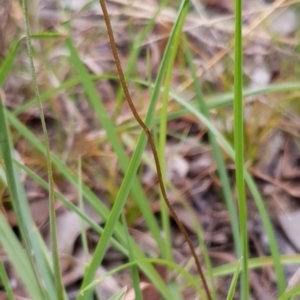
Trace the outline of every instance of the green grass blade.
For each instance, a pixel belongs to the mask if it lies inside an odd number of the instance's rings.
[[[9,300],[15,300],[14,294],[11,287],[9,279],[7,275],[7,273],[3,264],[1,260],[0,265],[0,278],[4,288],[5,293],[6,291],[6,295],[8,299]]]
[[[112,123],[107,114],[96,89],[87,72],[79,58],[75,48],[69,40],[67,40],[67,45],[69,48],[71,55],[71,60],[78,72],[83,85],[88,96],[92,106],[98,115],[98,117],[106,131],[107,136],[117,156],[122,169],[126,171],[129,163],[122,145],[119,141],[116,131]],[[150,208],[149,203],[144,194],[140,184],[134,175],[133,177],[133,187],[132,192],[142,212],[146,222],[153,235],[157,242],[161,252],[163,253],[164,249],[163,245],[163,241],[156,221]],[[152,266],[147,266],[146,274],[147,274],[157,282],[164,294],[169,295],[167,290],[160,278],[157,275],[157,273]],[[94,273],[99,264],[92,261],[86,275],[90,275],[89,270],[93,270]],[[135,256],[139,258],[143,256],[142,252],[135,245],[134,248]],[[119,231],[118,235],[123,237],[123,233]],[[103,248],[103,253],[106,251]],[[108,213],[106,215],[107,218]]]
[[[244,169],[244,128],[243,91],[243,60],[242,31],[242,0],[235,0],[235,36],[234,75],[234,137],[235,159],[235,177],[236,181],[237,197],[239,216],[240,239],[242,254],[242,263],[243,265],[241,277],[241,299],[246,300],[249,298],[249,285],[248,262],[248,244],[247,221],[247,210],[245,194]]]
[[[2,87],[5,82],[6,79],[13,66],[14,62],[19,50],[19,47],[21,39],[20,40],[14,43],[13,44],[10,49],[9,53],[3,62],[0,69],[0,87]]]
[[[60,200],[65,207],[71,211],[75,212],[77,215],[97,233],[101,235],[103,231],[103,228],[93,221],[87,216],[85,215],[83,211],[68,200],[61,194],[55,191],[54,190],[55,197]],[[47,191],[49,191],[49,184],[34,172],[26,166],[21,164],[17,161],[15,160],[14,162],[18,167],[26,172],[26,174],[39,184],[39,185]],[[125,247],[124,247],[114,238],[112,238],[111,241],[112,245],[118,250],[126,256],[128,256],[128,252]]]
[[[279,300],[291,300],[289,299],[293,300],[292,297],[296,297],[295,296],[300,294],[300,285],[298,285],[296,286],[287,292],[286,292],[280,296],[280,297],[276,299]]]
[[[259,257],[255,258],[250,258],[249,261],[249,270],[253,270],[271,266],[274,265],[273,257]],[[227,276],[233,274],[236,269],[237,263],[238,262],[234,262],[232,263],[228,263],[214,268],[213,271],[214,276],[217,277]],[[300,255],[298,254],[295,254],[291,255],[283,255],[279,256],[279,263],[282,265],[292,265],[299,264],[300,262]]]
[[[256,185],[254,181],[249,172],[245,171],[245,179],[249,189],[251,192],[254,199],[262,220],[265,230],[267,234],[271,252],[273,259],[276,277],[277,277],[277,283],[278,291],[280,295],[284,293],[286,285],[285,277],[282,265],[280,262],[280,253],[278,249],[278,246],[272,224],[269,218],[268,213],[265,207],[264,202]]]
[[[166,73],[164,82],[163,86],[164,86],[162,97],[162,107],[160,111],[160,120],[159,133],[158,150],[159,159],[164,185],[166,185],[166,157],[165,148],[166,146],[167,128],[168,102],[169,98],[169,93],[171,82],[174,63],[181,35],[179,30],[174,36],[172,43],[172,50],[170,54],[166,68]],[[162,227],[164,234],[166,253],[167,256],[165,258],[172,260],[172,254],[171,231],[170,226],[169,211],[166,203],[161,192],[160,193],[160,212],[162,220]],[[182,14],[181,23],[178,24],[179,28],[183,27],[183,23],[188,9],[188,5],[185,5]]]
[[[130,267],[131,271],[131,275],[133,286],[135,293],[135,300],[143,300],[143,296],[140,287],[140,282],[139,278],[138,269],[136,265],[133,265]],[[124,229],[124,234],[126,238],[128,253],[129,262],[131,262],[135,261],[134,253],[133,252],[131,247],[130,238],[126,221],[124,214],[123,212],[122,214],[122,221]]]
[[[239,232],[238,230],[239,226],[237,215],[231,191],[228,175],[222,155],[221,151],[214,135],[210,130],[208,130],[209,140],[212,147],[218,170],[219,177],[222,183],[221,187],[230,217],[231,226],[235,245],[235,249],[238,256],[240,256],[241,252]],[[203,97],[202,91],[196,73],[195,67],[193,63],[191,51],[185,42],[185,51],[188,62],[189,68],[192,74],[193,79],[197,97],[196,99],[198,103],[199,109],[209,121],[209,111]],[[216,293],[214,288],[214,298],[216,298]],[[211,279],[213,288],[214,287],[213,280]]]
[[[146,258],[142,259],[138,259],[132,262],[127,263],[117,267],[112,270],[108,271],[103,277],[96,279],[84,289],[79,293],[84,293],[92,289],[93,288],[100,282],[104,279],[132,266],[133,265],[141,266],[145,264],[154,263],[160,265],[166,266],[171,269],[174,270],[184,278],[185,278],[189,286],[191,286],[201,295],[201,299],[205,299],[205,297],[204,293],[199,284],[199,281],[196,281],[194,277],[188,272],[185,269],[171,261],[163,259],[155,258]]]
[[[242,258],[241,257],[237,263],[236,269],[233,276],[229,290],[227,296],[226,300],[233,300],[236,287],[239,276],[240,271],[241,267],[241,262]]]
[[[36,276],[29,258],[28,257],[21,246],[12,230],[7,223],[2,213],[0,213],[0,242],[8,256],[11,262],[21,279],[28,292],[33,299],[44,299],[44,296],[41,290],[39,283],[36,279]]]
[[[76,69],[78,73],[83,86],[93,108],[96,112],[99,120],[102,124],[106,132],[106,135],[112,146],[117,157],[123,172],[126,172],[129,164],[129,161],[126,155],[124,148],[119,140],[116,129],[107,114],[104,106],[99,96],[95,86],[79,57],[77,52],[74,46],[70,40],[67,40],[66,43],[71,55],[70,59],[72,63]],[[149,203],[144,193],[140,183],[134,175],[134,179],[132,193],[145,219],[147,225],[156,240],[162,254],[165,250],[162,248],[163,242],[162,238],[160,234],[160,230],[155,219],[153,214],[151,211]]]
[[[84,209],[82,191],[82,165],[81,158],[82,157],[78,158],[78,165],[77,169],[78,179],[78,198],[79,208],[80,210],[83,214],[84,216]],[[87,237],[86,230],[84,226],[83,220],[81,218],[81,241],[84,252],[87,259],[89,258],[89,253]]]
[[[63,286],[60,268],[60,262],[58,250],[57,237],[56,219],[55,210],[54,187],[52,168],[51,164],[50,149],[49,139],[48,138],[46,124],[43,111],[42,104],[40,97],[39,89],[37,84],[37,80],[33,60],[33,54],[30,33],[29,17],[27,4],[27,0],[22,0],[22,6],[24,14],[24,19],[26,35],[27,48],[29,61],[33,83],[34,88],[35,92],[38,102],[39,113],[41,121],[44,139],[44,142],[46,146],[47,170],[48,174],[48,178],[50,186],[49,193],[49,208],[50,230],[52,253],[52,262],[53,266],[54,278],[56,293],[56,298],[59,300],[64,300],[64,286]]]
[[[243,97],[252,96],[262,94],[270,94],[283,92],[288,91],[296,91],[300,89],[300,85],[299,82],[287,82],[285,83],[281,83],[271,84],[267,86],[260,87],[247,89],[243,90]],[[225,93],[218,95],[219,94],[214,95],[206,96],[207,100],[206,104],[208,109],[214,109],[232,105],[233,101],[234,95],[233,93]],[[59,86],[48,90],[41,94],[40,97],[42,102],[47,101],[51,97],[55,95],[61,91],[69,89],[82,82],[80,78],[75,78],[67,81],[63,83]],[[13,110],[13,112],[16,116],[24,112],[37,104],[36,98],[27,101],[23,104]],[[93,81],[104,79],[118,79],[118,77],[114,75],[105,74],[101,75],[91,75],[87,73],[87,76]],[[153,89],[154,84],[149,82],[138,79],[133,79],[129,78],[128,81]],[[169,96],[173,98],[183,97],[176,92],[171,90]],[[184,110],[179,113],[178,117],[183,115],[188,114],[188,110]],[[0,79],[1,77],[1,68],[0,70]],[[175,115],[179,112],[175,112],[173,114]],[[162,88],[160,92],[164,91]],[[195,106],[199,104],[193,104]]]
[[[138,56],[141,50],[141,46],[146,37],[148,36],[150,31],[153,27],[155,23],[155,21],[157,17],[161,11],[167,4],[170,0],[164,0],[159,2],[158,7],[155,13],[151,19],[147,22],[147,24],[143,30],[139,33],[137,37],[134,38],[132,47],[131,47],[129,56],[128,61],[126,65],[126,69],[124,74],[126,79],[130,79],[129,78],[133,71],[136,66],[136,61],[137,63]],[[121,102],[123,94],[123,91],[121,87],[119,87],[116,98],[116,113],[114,113],[114,115],[118,114],[120,107],[122,102]]]
[[[7,181],[14,210],[16,214],[20,230],[25,246],[26,251],[33,270],[35,270],[35,264],[34,259],[32,256],[32,252],[34,253],[38,263],[39,269],[43,277],[42,277],[48,286],[51,287],[51,280],[48,266],[44,253],[41,253],[35,233],[31,231],[35,226],[32,221],[26,197],[21,185],[19,177],[18,170],[13,166],[11,146],[4,110],[2,92],[0,91],[0,151],[4,160]],[[36,282],[40,283],[38,274],[34,273]],[[43,290],[40,285],[40,293],[43,294]]]
[[[109,298],[108,300],[122,300],[124,297],[127,291],[127,287],[125,287],[123,288],[114,295]],[[137,298],[136,298],[137,300],[139,299]]]
[[[261,87],[251,88],[244,90],[242,96],[245,97],[257,95],[267,93],[278,93],[288,91],[286,92],[296,91],[300,89],[300,85],[299,82],[288,82],[284,83],[280,83],[272,84],[265,86]],[[228,92],[230,93],[223,93],[220,95],[215,95],[208,98],[210,98],[207,104],[209,109],[214,108],[219,108],[232,104],[234,97],[233,92]]]

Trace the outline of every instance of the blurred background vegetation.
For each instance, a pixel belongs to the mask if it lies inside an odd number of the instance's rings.
[[[121,300],[127,287],[126,299],[206,299],[186,242],[168,212],[161,197],[151,151],[124,98],[115,67],[101,9],[97,1],[69,1],[35,0],[28,4],[34,67],[45,119],[52,157],[58,249],[66,299],[106,299],[118,293]],[[237,211],[233,153],[234,137],[234,6],[231,0],[192,0],[186,8],[186,1],[110,0],[107,5],[128,87],[137,110],[152,131],[160,157],[168,196],[178,216],[189,233],[204,268],[213,299],[227,299],[233,275],[239,273],[240,243],[240,223]],[[251,295],[253,299],[277,299],[286,289],[299,289],[298,269],[300,260],[299,187],[300,169],[299,132],[299,1],[277,1],[245,0],[242,7],[243,51],[244,148],[246,175],[247,222]],[[3,115],[0,122],[2,158],[0,168],[1,229],[2,285],[0,299],[25,299],[55,299],[55,289],[50,293],[54,280],[49,261],[50,240],[47,159],[36,93],[26,45],[23,8],[21,2],[0,0],[0,83]],[[79,292],[89,282],[94,292],[81,296]],[[232,300],[240,297],[240,286],[233,286]],[[9,156],[16,169],[9,169]],[[85,266],[88,262],[92,266],[89,274]],[[29,252],[18,255],[24,246]],[[23,260],[28,264],[18,269]],[[15,245],[9,241],[17,237]],[[16,184],[15,195],[12,182]]]

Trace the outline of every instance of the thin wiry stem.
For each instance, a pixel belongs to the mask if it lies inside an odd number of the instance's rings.
[[[123,72],[118,54],[113,32],[108,12],[106,6],[105,0],[99,0],[103,13],[104,20],[106,25],[113,55],[121,85],[123,89],[127,102],[136,120],[146,134],[147,138],[153,154],[156,167],[158,180],[162,195],[167,206],[172,216],[181,232],[184,236],[196,263],[197,269],[201,279],[208,299],[212,300],[212,298],[202,269],[201,265],[191,241],[186,230],[176,214],[167,196],[165,188],[163,182],[163,178],[158,155],[151,132],[139,115],[134,105],[129,92]]]
[[[36,96],[38,103],[39,113],[42,126],[44,141],[46,150],[47,166],[49,185],[49,208],[50,230],[52,250],[53,262],[54,275],[54,279],[56,290],[57,299],[62,300],[64,299],[64,288],[62,282],[60,267],[58,248],[57,241],[57,233],[55,210],[54,186],[53,177],[53,173],[51,163],[50,146],[47,131],[45,119],[43,111],[42,104],[38,87],[35,69],[33,61],[32,47],[30,35],[30,28],[28,14],[27,0],[22,0],[22,3],[24,14],[27,48],[33,84]]]

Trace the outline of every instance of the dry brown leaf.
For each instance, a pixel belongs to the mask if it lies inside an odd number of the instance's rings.
[[[300,268],[298,268],[298,269],[290,279],[287,286],[286,291],[286,292],[290,290],[295,287],[295,286],[300,284]]]
[[[184,158],[180,155],[175,153],[171,153],[171,150],[170,152],[167,156],[167,168],[166,166],[167,172],[167,178],[171,181],[178,177],[182,179],[183,178],[185,178],[189,170],[189,164],[185,158]]]
[[[282,168],[281,173],[283,178],[286,179],[295,179],[300,177],[300,168],[299,164],[300,158],[300,153],[299,148],[295,141],[291,138],[288,138],[284,148],[284,153],[282,159]]]
[[[293,212],[282,212],[284,211],[278,212],[278,219],[283,230],[290,241],[299,252],[300,250],[300,242],[299,238],[300,234],[300,209],[297,210]]]
[[[291,196],[293,197],[300,198],[300,188],[298,183],[297,182],[287,181],[289,182],[284,182],[274,179],[271,177],[262,173],[260,170],[256,169],[251,169],[251,171],[255,176],[264,180],[268,182],[273,184],[277,188],[279,188],[286,192]]]
[[[146,282],[141,282],[140,284],[140,288],[143,296],[143,300],[160,300],[161,298],[161,297],[154,285]],[[131,288],[127,293],[123,300],[135,300],[135,293],[133,288]]]

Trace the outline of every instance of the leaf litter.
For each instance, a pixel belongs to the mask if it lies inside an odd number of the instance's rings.
[[[280,94],[271,96],[261,95],[251,97],[251,101],[246,106],[246,153],[247,161],[268,206],[281,252],[291,254],[299,252],[298,232],[300,159],[299,144],[299,108],[296,104],[297,94],[290,93],[288,102],[296,108],[292,111],[281,103],[285,96]],[[199,247],[196,237],[195,219],[200,226],[213,266],[236,260],[228,212],[222,198],[214,160],[205,128],[189,114],[168,123],[168,130],[166,154],[168,193],[177,214],[191,235],[195,248]],[[77,84],[71,91],[63,90],[50,97],[44,108],[52,151],[74,170],[79,156],[83,159],[83,181],[111,207],[122,178],[122,173],[94,112],[89,106],[81,86]],[[292,4],[266,3],[256,0],[250,8],[245,2],[243,10],[245,21],[245,85],[252,88],[283,80],[291,80],[298,74],[294,64],[298,24],[295,18],[296,10]],[[184,26],[189,45],[193,52],[204,94],[209,96],[216,92],[221,93],[232,89],[232,54],[231,39],[233,32],[232,1],[215,0],[199,3],[194,0]],[[81,58],[89,72],[96,75],[115,74],[114,65],[100,9],[96,3],[86,6],[88,1],[71,1],[72,5],[61,12],[52,0],[40,0],[39,5],[39,30],[67,31],[61,25],[69,19],[73,39]],[[76,297],[84,271],[85,256],[80,241],[81,230],[80,221],[75,214],[57,205],[57,220],[59,244],[63,266],[63,278],[70,300]],[[123,68],[127,65],[130,48],[134,39],[136,30],[141,30],[154,13],[158,2],[149,0],[143,2],[137,1],[116,0],[108,2]],[[155,78],[176,13],[176,3],[171,3],[158,15],[153,28],[141,46],[141,52],[136,62],[136,78],[147,80]],[[38,74],[38,83],[42,91],[57,87],[72,76],[72,67],[68,64],[61,40],[41,41],[33,45],[36,49],[35,62]],[[4,86],[7,97],[7,107],[12,111],[34,97],[29,78],[29,72],[25,49],[22,48]],[[127,133],[135,142],[139,132],[125,104],[116,105],[118,83],[115,79],[98,80],[96,86],[105,106],[121,133]],[[48,212],[47,193],[26,177],[24,182],[33,217],[46,240],[48,235]],[[130,234],[148,256],[160,257],[156,243],[147,229],[135,203],[129,196],[125,212],[129,219],[130,210],[136,210],[134,219],[130,221]],[[248,222],[250,257],[269,255],[268,241],[255,207],[250,196],[248,202],[250,217]],[[272,268],[264,268],[250,273],[250,281],[254,299],[274,299],[275,278]],[[1,54],[7,52],[13,36],[21,36],[20,7],[14,2],[11,17],[2,19],[0,29]],[[26,141],[14,133],[14,143],[24,162],[43,178],[46,177],[46,163]],[[124,286],[129,287],[125,299],[134,299],[130,274],[127,270],[108,277],[107,283],[98,284],[99,293],[107,300]],[[153,210],[160,224],[160,209],[156,176],[152,165],[145,159],[140,175]],[[190,95],[191,77],[178,56],[173,73],[172,86],[182,95]],[[173,223],[171,228],[173,253],[177,264],[188,267],[189,262],[189,252],[179,231]],[[214,121],[228,139],[232,141],[232,111],[229,107],[224,110],[213,110],[211,114]],[[102,276],[111,269],[124,263],[127,257],[110,247],[98,275]],[[78,204],[77,191],[54,170],[54,178],[57,189],[71,202]],[[18,116],[38,137],[41,133],[36,107],[32,106]],[[134,84],[128,83],[142,117],[148,104],[149,91]],[[140,273],[140,285],[144,299],[161,299],[155,287]],[[228,278],[217,278],[216,284],[220,300],[228,291],[223,286],[229,286]],[[285,267],[290,288],[298,277],[297,266]],[[86,227],[89,249],[93,249],[99,236]],[[17,226],[9,202],[4,204],[8,220],[13,227]],[[164,281],[168,282],[173,279],[166,269],[155,266]],[[230,178],[234,181],[232,164],[224,154]],[[184,299],[195,299],[195,293],[182,289]],[[27,297],[19,282],[14,288],[17,295]],[[88,207],[88,216],[100,225],[101,221]],[[9,26],[9,31],[18,34],[3,36],[4,26]],[[169,99],[171,112],[175,112],[179,107]],[[17,280],[17,276],[11,271],[10,280]],[[133,151],[133,147],[127,145],[128,155]],[[10,8],[9,0],[5,17]],[[185,283],[178,281],[183,288]]]

